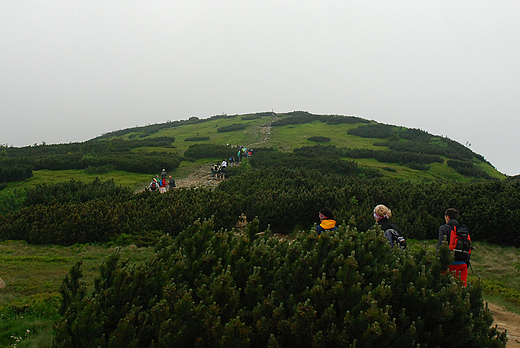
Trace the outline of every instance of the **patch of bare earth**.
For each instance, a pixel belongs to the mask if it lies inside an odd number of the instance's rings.
[[[508,339],[507,348],[520,348],[520,315],[510,312],[503,308],[497,305],[488,302],[488,307],[493,315],[494,321],[493,325],[496,325],[499,330],[502,331],[507,330],[507,335]]]
[[[176,180],[176,184],[177,188],[184,188],[207,187],[216,187],[223,179],[211,178],[211,165],[205,165],[198,168],[188,176],[188,177]]]

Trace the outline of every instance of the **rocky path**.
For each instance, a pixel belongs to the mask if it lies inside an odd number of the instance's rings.
[[[176,180],[176,186],[179,188],[184,188],[207,187],[216,187],[222,181],[221,179],[211,178],[210,170],[211,164],[207,164],[199,167],[191,173],[188,177]]]
[[[498,329],[502,331],[507,330],[507,334],[508,338],[507,348],[520,348],[520,315],[510,312],[503,308],[497,305],[488,302],[488,307],[492,313],[494,320],[493,325],[497,325]]]

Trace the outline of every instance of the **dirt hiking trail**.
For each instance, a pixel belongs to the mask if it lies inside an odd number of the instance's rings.
[[[496,325],[500,331],[507,330],[507,335],[508,339],[507,348],[520,348],[520,315],[510,312],[499,306],[492,303],[487,302],[488,307],[493,315],[494,321],[493,325]]]

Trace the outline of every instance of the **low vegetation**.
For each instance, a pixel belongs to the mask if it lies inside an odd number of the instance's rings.
[[[513,280],[520,255],[511,251],[508,265],[491,255],[520,245],[516,226],[520,216],[520,180],[506,180],[480,156],[456,142],[423,131],[379,124],[353,116],[315,115],[301,111],[284,114],[219,115],[203,121],[198,118],[113,132],[83,144],[37,145],[23,149],[0,147],[0,239],[6,255],[13,256],[6,274],[15,274],[26,259],[28,270],[38,274],[39,284],[24,278],[1,274],[10,286],[0,291],[0,323],[9,334],[0,337],[0,345],[49,346],[52,336],[51,323],[57,320],[55,346],[73,346],[83,340],[95,346],[169,346],[171,342],[202,342],[198,346],[348,346],[352,344],[371,346],[402,346],[402,342],[432,346],[457,346],[449,342],[450,330],[474,328],[466,339],[469,346],[503,347],[504,335],[489,328],[491,317],[482,305],[482,290],[519,306],[520,285]],[[430,247],[421,247],[419,240],[435,240],[446,207],[457,207],[477,246],[473,263],[482,279],[470,275],[471,286],[464,288],[439,272],[450,261],[446,250],[438,257]],[[163,167],[175,177],[197,163],[211,163],[235,156],[238,149],[228,144],[254,146],[254,154],[245,164],[228,169],[227,178],[217,188],[178,189],[162,194],[141,189]],[[372,208],[381,202],[393,208],[393,220],[412,243],[407,252],[392,251],[373,228]],[[335,234],[318,239],[312,234],[318,209],[330,207],[343,227]],[[240,214],[256,218],[241,234],[233,228]],[[455,322],[455,313],[469,317],[464,323]],[[129,246],[114,254],[109,246]],[[110,252],[95,280],[95,270]],[[58,285],[70,269],[59,296]],[[330,144],[310,146],[308,140]],[[279,241],[272,233],[290,236]],[[10,250],[12,246],[20,247],[20,255]],[[117,334],[123,330],[135,336]]]

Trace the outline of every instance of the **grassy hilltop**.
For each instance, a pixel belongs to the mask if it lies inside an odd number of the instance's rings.
[[[174,149],[162,147],[162,151],[176,151],[181,154],[194,144],[232,144],[255,148],[272,148],[281,152],[290,152],[298,148],[318,145],[332,146],[346,150],[343,159],[356,161],[361,166],[376,169],[384,176],[405,179],[423,178],[428,179],[446,179],[464,181],[475,179],[506,178],[480,155],[458,143],[447,138],[433,135],[421,130],[383,124],[357,117],[333,115],[316,115],[301,111],[276,114],[270,112],[242,115],[219,115],[204,120],[193,117],[188,120],[132,128],[108,133],[92,140],[108,140],[121,139],[126,140],[163,138],[168,137],[175,138]],[[158,148],[142,147],[133,150],[139,152],[159,151]]]

